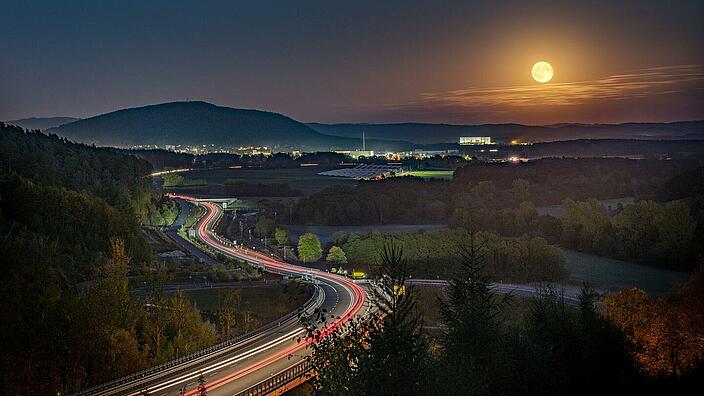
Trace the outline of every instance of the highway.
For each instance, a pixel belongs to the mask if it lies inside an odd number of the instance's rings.
[[[326,309],[333,320],[327,327],[326,332],[342,324],[361,311],[367,300],[364,289],[344,277],[289,264],[274,259],[264,254],[252,250],[227,246],[212,232],[212,227],[222,214],[221,206],[208,202],[200,202],[207,210],[206,216],[196,225],[196,236],[206,244],[224,254],[247,261],[267,271],[284,275],[306,276],[317,282],[324,292],[325,298],[322,308]],[[233,394],[288,368],[300,361],[306,352],[304,342],[297,342],[295,338],[304,335],[302,327],[298,325],[283,338],[279,338],[279,332],[272,332],[270,342],[276,341],[266,353],[258,353],[256,362],[245,368],[218,377],[206,383],[208,394]]]
[[[250,334],[177,362],[172,362],[156,368],[88,390],[81,394],[100,395],[194,395],[197,391],[199,377],[203,375],[208,395],[236,395],[300,363],[309,352],[304,330],[298,316],[293,314]],[[227,256],[243,260],[268,272],[305,278],[315,284],[315,294],[303,307],[305,314],[312,314],[315,309],[327,310],[327,322],[319,326],[325,334],[357,315],[365,315],[369,308],[369,296],[363,287],[342,276],[279,261],[263,253],[240,247],[236,247],[213,231],[215,225],[224,212],[216,203],[199,201],[207,211],[194,227],[196,238],[212,249]],[[491,285],[493,289],[500,292],[535,296],[537,290],[532,286],[496,283]],[[411,279],[406,282],[410,285],[447,287],[447,280]],[[568,304],[576,305],[578,301],[574,293],[566,293],[565,300]],[[186,196],[171,197],[196,204],[196,199]]]
[[[208,395],[233,395],[245,390],[299,363],[310,352],[306,347],[310,341],[306,339],[304,330],[297,315],[292,315],[279,323],[275,323],[242,340],[170,367],[153,369],[143,375],[139,374],[134,378],[123,379],[84,392],[93,395],[192,395],[196,394],[200,375],[204,378]],[[233,247],[213,232],[213,226],[223,214],[220,205],[208,202],[199,202],[208,211],[195,226],[197,238],[214,250],[231,257],[246,261],[269,272],[306,278],[315,284],[315,294],[305,306],[305,312],[310,315],[316,308],[327,310],[327,322],[319,325],[322,332],[326,333],[343,324],[354,316],[364,314],[368,308],[368,297],[364,288],[346,278],[328,273],[285,263],[253,250]],[[193,197],[177,196],[174,198],[194,202]]]

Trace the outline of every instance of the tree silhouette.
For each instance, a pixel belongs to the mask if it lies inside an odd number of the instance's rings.
[[[200,373],[198,378],[198,382],[197,395],[200,396],[207,396],[206,383],[204,377],[202,373]]]

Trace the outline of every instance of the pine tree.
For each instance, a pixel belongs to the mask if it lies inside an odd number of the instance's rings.
[[[484,245],[477,242],[474,232],[470,232],[468,246],[459,248],[462,259],[460,269],[449,282],[446,299],[440,299],[440,310],[443,321],[447,328],[444,338],[443,371],[447,374],[443,382],[449,392],[458,389],[465,389],[474,394],[488,394],[491,381],[491,372],[500,354],[498,350],[501,342],[502,329],[501,310],[508,297],[499,298],[491,289],[489,279],[480,273],[485,258]]]
[[[316,342],[311,346],[313,353],[310,359],[315,375],[312,382],[320,394],[341,395],[357,394],[370,395],[382,394],[387,395],[425,394],[432,393],[428,376],[430,357],[427,340],[421,332],[421,322],[413,290],[405,285],[408,274],[406,263],[400,248],[393,242],[384,246],[379,267],[379,283],[372,292],[376,310],[365,319],[351,324],[328,335],[317,330],[320,321],[325,321],[325,313],[321,312],[316,317],[317,321],[307,322],[310,333]]]
[[[378,310],[367,328],[368,332],[369,352],[361,363],[362,377],[367,379],[366,394],[385,394],[389,395],[412,394],[425,394],[429,392],[427,378],[429,363],[428,343],[422,332],[422,324],[416,298],[412,289],[404,284],[409,277],[408,266],[401,247],[392,240],[384,246],[381,253],[378,274],[380,280],[378,288],[372,290],[373,301]]]

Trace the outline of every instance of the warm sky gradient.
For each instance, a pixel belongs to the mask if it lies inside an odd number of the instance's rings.
[[[460,123],[509,122],[530,123],[704,120],[704,1],[493,1],[488,3],[423,1],[288,1],[255,1],[162,1],[42,1],[2,1],[0,29],[0,120],[34,116],[70,116],[85,117],[118,109],[175,100],[204,100],[227,106],[277,111],[303,121],[336,122],[389,122],[412,121]],[[540,85],[531,78],[530,68],[539,59],[552,63],[556,74],[549,83]]]

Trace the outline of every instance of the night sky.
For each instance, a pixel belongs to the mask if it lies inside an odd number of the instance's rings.
[[[392,122],[413,121],[458,123],[511,122],[528,123],[658,121],[704,119],[704,1],[534,1],[450,2],[428,1],[245,1],[196,1],[187,3],[175,1],[53,1],[33,2],[0,0],[0,120],[35,116],[67,116],[86,117],[122,108],[178,100],[205,100],[219,105],[276,111],[305,122]],[[556,71],[553,80],[542,86],[530,77],[531,66],[542,59],[551,63]]]

